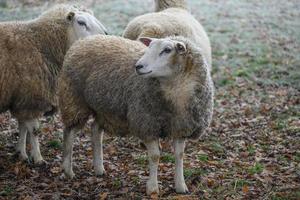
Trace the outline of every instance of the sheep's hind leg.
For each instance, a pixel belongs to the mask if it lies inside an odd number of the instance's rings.
[[[150,176],[149,174],[149,179],[147,182],[147,186],[146,190],[148,195],[150,195],[154,193],[159,193],[159,190],[157,178],[158,168],[160,155],[159,146],[159,142],[158,140],[154,140],[150,142],[145,142],[145,145],[148,151],[149,163],[149,170]]]
[[[183,161],[185,144],[185,140],[183,139],[174,139],[174,143],[175,159],[175,178],[174,176],[175,182],[175,188],[177,193],[187,193],[188,191],[184,178],[183,165]]]
[[[103,131],[98,129],[100,128],[99,127],[97,123],[95,121],[92,125],[92,137],[93,155],[93,163],[96,176],[105,174],[105,171],[103,163],[103,143],[102,145],[103,137]]]
[[[30,144],[31,144],[31,149],[30,154],[35,164],[40,164],[44,163],[44,161],[40,151],[40,147],[38,137],[39,127],[39,123],[37,119],[33,119],[35,120],[28,121],[25,123],[28,131]]]
[[[64,133],[63,140],[63,162],[62,166],[64,171],[64,174],[68,177],[72,179],[75,175],[72,168],[72,162],[73,150],[74,134],[74,130],[66,131],[65,129]]]
[[[19,136],[17,146],[16,145],[16,150],[19,155],[20,159],[26,161],[24,160],[28,160],[28,156],[26,152],[26,143],[27,129],[25,123],[21,122],[19,122]]]

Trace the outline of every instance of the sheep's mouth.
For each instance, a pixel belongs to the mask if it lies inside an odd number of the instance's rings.
[[[152,71],[146,72],[144,73],[137,70],[136,71],[137,74],[143,76],[141,75],[146,75],[152,73]]]

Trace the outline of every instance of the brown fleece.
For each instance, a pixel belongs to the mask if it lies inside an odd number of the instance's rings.
[[[71,28],[71,24],[66,17],[69,12],[76,8],[70,6],[62,5],[54,8],[44,13],[38,18],[34,20],[23,22],[8,22],[0,23],[0,89],[0,112],[10,110],[15,117],[20,121],[30,120],[41,116],[45,113],[52,111],[57,104],[56,87],[57,89],[57,76],[62,66],[65,53],[69,47],[68,34],[68,29]]]

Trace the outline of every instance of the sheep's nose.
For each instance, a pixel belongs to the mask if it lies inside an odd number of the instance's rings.
[[[136,70],[139,70],[145,67],[142,65],[136,65],[135,68],[136,66]]]

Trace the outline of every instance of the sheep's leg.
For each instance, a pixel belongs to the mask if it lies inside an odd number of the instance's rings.
[[[175,188],[177,193],[186,193],[189,192],[184,179],[183,162],[184,152],[185,144],[185,140],[183,139],[174,139],[174,143],[175,159]]]
[[[40,151],[40,147],[38,137],[39,123],[37,119],[33,119],[35,120],[28,121],[26,122],[26,126],[28,131],[30,144],[31,144],[31,149],[30,154],[33,159],[34,163],[36,164],[40,164],[44,162],[43,158]]]
[[[19,135],[18,142],[16,147],[16,151],[18,152],[21,159],[22,160],[28,160],[28,157],[26,151],[26,141],[27,129],[25,123],[21,122],[19,122]]]
[[[97,123],[95,121],[92,126],[92,138],[93,156],[93,162],[95,173],[98,177],[98,175],[102,175],[106,172],[105,171],[103,163],[103,147],[102,143],[103,139],[103,131],[99,131],[99,127]]]
[[[159,193],[159,190],[157,178],[158,168],[160,155],[159,146],[159,141],[157,140],[156,140],[149,142],[145,142],[145,145],[148,151],[149,163],[149,170],[150,176],[149,174],[149,179],[147,182],[147,186],[146,190],[148,195],[150,195],[153,193]]]
[[[72,178],[74,178],[75,175],[72,168],[72,162],[73,150],[74,134],[74,130],[70,130],[72,131],[64,131],[63,142],[63,167],[64,173],[67,177]]]

